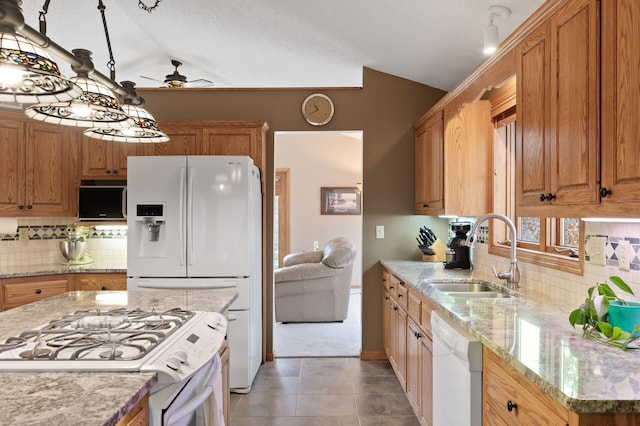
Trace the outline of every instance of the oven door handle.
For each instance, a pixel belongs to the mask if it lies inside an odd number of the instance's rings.
[[[176,423],[184,417],[190,414],[203,404],[206,399],[212,394],[213,390],[212,386],[205,386],[201,392],[197,394],[178,409],[174,412],[169,414],[165,420],[167,426],[170,426]]]

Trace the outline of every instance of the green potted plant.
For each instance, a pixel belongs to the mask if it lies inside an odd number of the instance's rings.
[[[607,345],[618,347],[622,349],[640,349],[640,346],[631,346],[631,343],[640,338],[640,303],[634,302],[628,302],[618,297],[606,280],[589,289],[587,298],[584,303],[570,313],[569,322],[574,328],[578,325],[582,325],[583,334],[585,338],[597,341]],[[607,280],[625,292],[633,296],[633,291],[623,279],[617,276],[612,276]]]

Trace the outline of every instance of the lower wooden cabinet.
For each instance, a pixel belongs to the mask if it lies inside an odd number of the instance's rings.
[[[139,400],[133,408],[120,419],[116,426],[148,426],[149,422],[149,414],[148,397],[147,393],[143,398]]]
[[[229,372],[229,368],[230,352],[229,345],[226,339],[225,342],[221,348],[219,352],[221,357],[222,367],[222,379],[223,401],[223,414],[226,426],[230,424],[230,393]]]
[[[80,274],[74,274],[75,288],[76,291],[126,291],[127,287],[127,277],[125,273],[84,273]]]
[[[59,275],[47,275],[26,277],[2,279],[2,306],[3,310],[12,308],[37,301],[69,291],[73,291],[74,287],[73,277],[68,274],[63,274]]]

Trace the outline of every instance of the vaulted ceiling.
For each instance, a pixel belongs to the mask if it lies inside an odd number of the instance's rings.
[[[166,75],[174,71],[171,58],[183,62],[178,71],[190,80],[207,79],[217,87],[246,88],[310,87],[357,87],[362,85],[362,67],[367,67],[445,90],[451,90],[487,58],[483,53],[483,30],[489,20],[489,7],[498,3],[513,11],[507,19],[495,19],[502,40],[542,4],[543,0],[458,0],[327,0],[321,2],[304,0],[103,0],[116,67],[116,81],[133,80],[140,87],[160,87]],[[48,37],[66,49],[84,48],[92,51],[96,69],[107,75],[108,51],[97,0],[51,0],[46,15]],[[26,24],[38,29],[38,16],[45,0],[27,0],[22,6]],[[74,76],[69,66],[59,63],[66,76]],[[157,2],[157,7],[149,13],[140,7],[153,7]]]

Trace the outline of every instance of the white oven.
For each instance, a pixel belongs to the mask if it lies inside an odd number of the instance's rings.
[[[218,353],[226,339],[228,322],[224,315],[217,313],[182,310],[178,308],[161,312],[120,309],[105,311],[78,311],[0,342],[0,371],[23,372],[32,371],[109,371],[124,372],[149,371],[158,373],[158,382],[149,390],[150,426],[176,426],[189,425],[224,426],[221,361]]]

